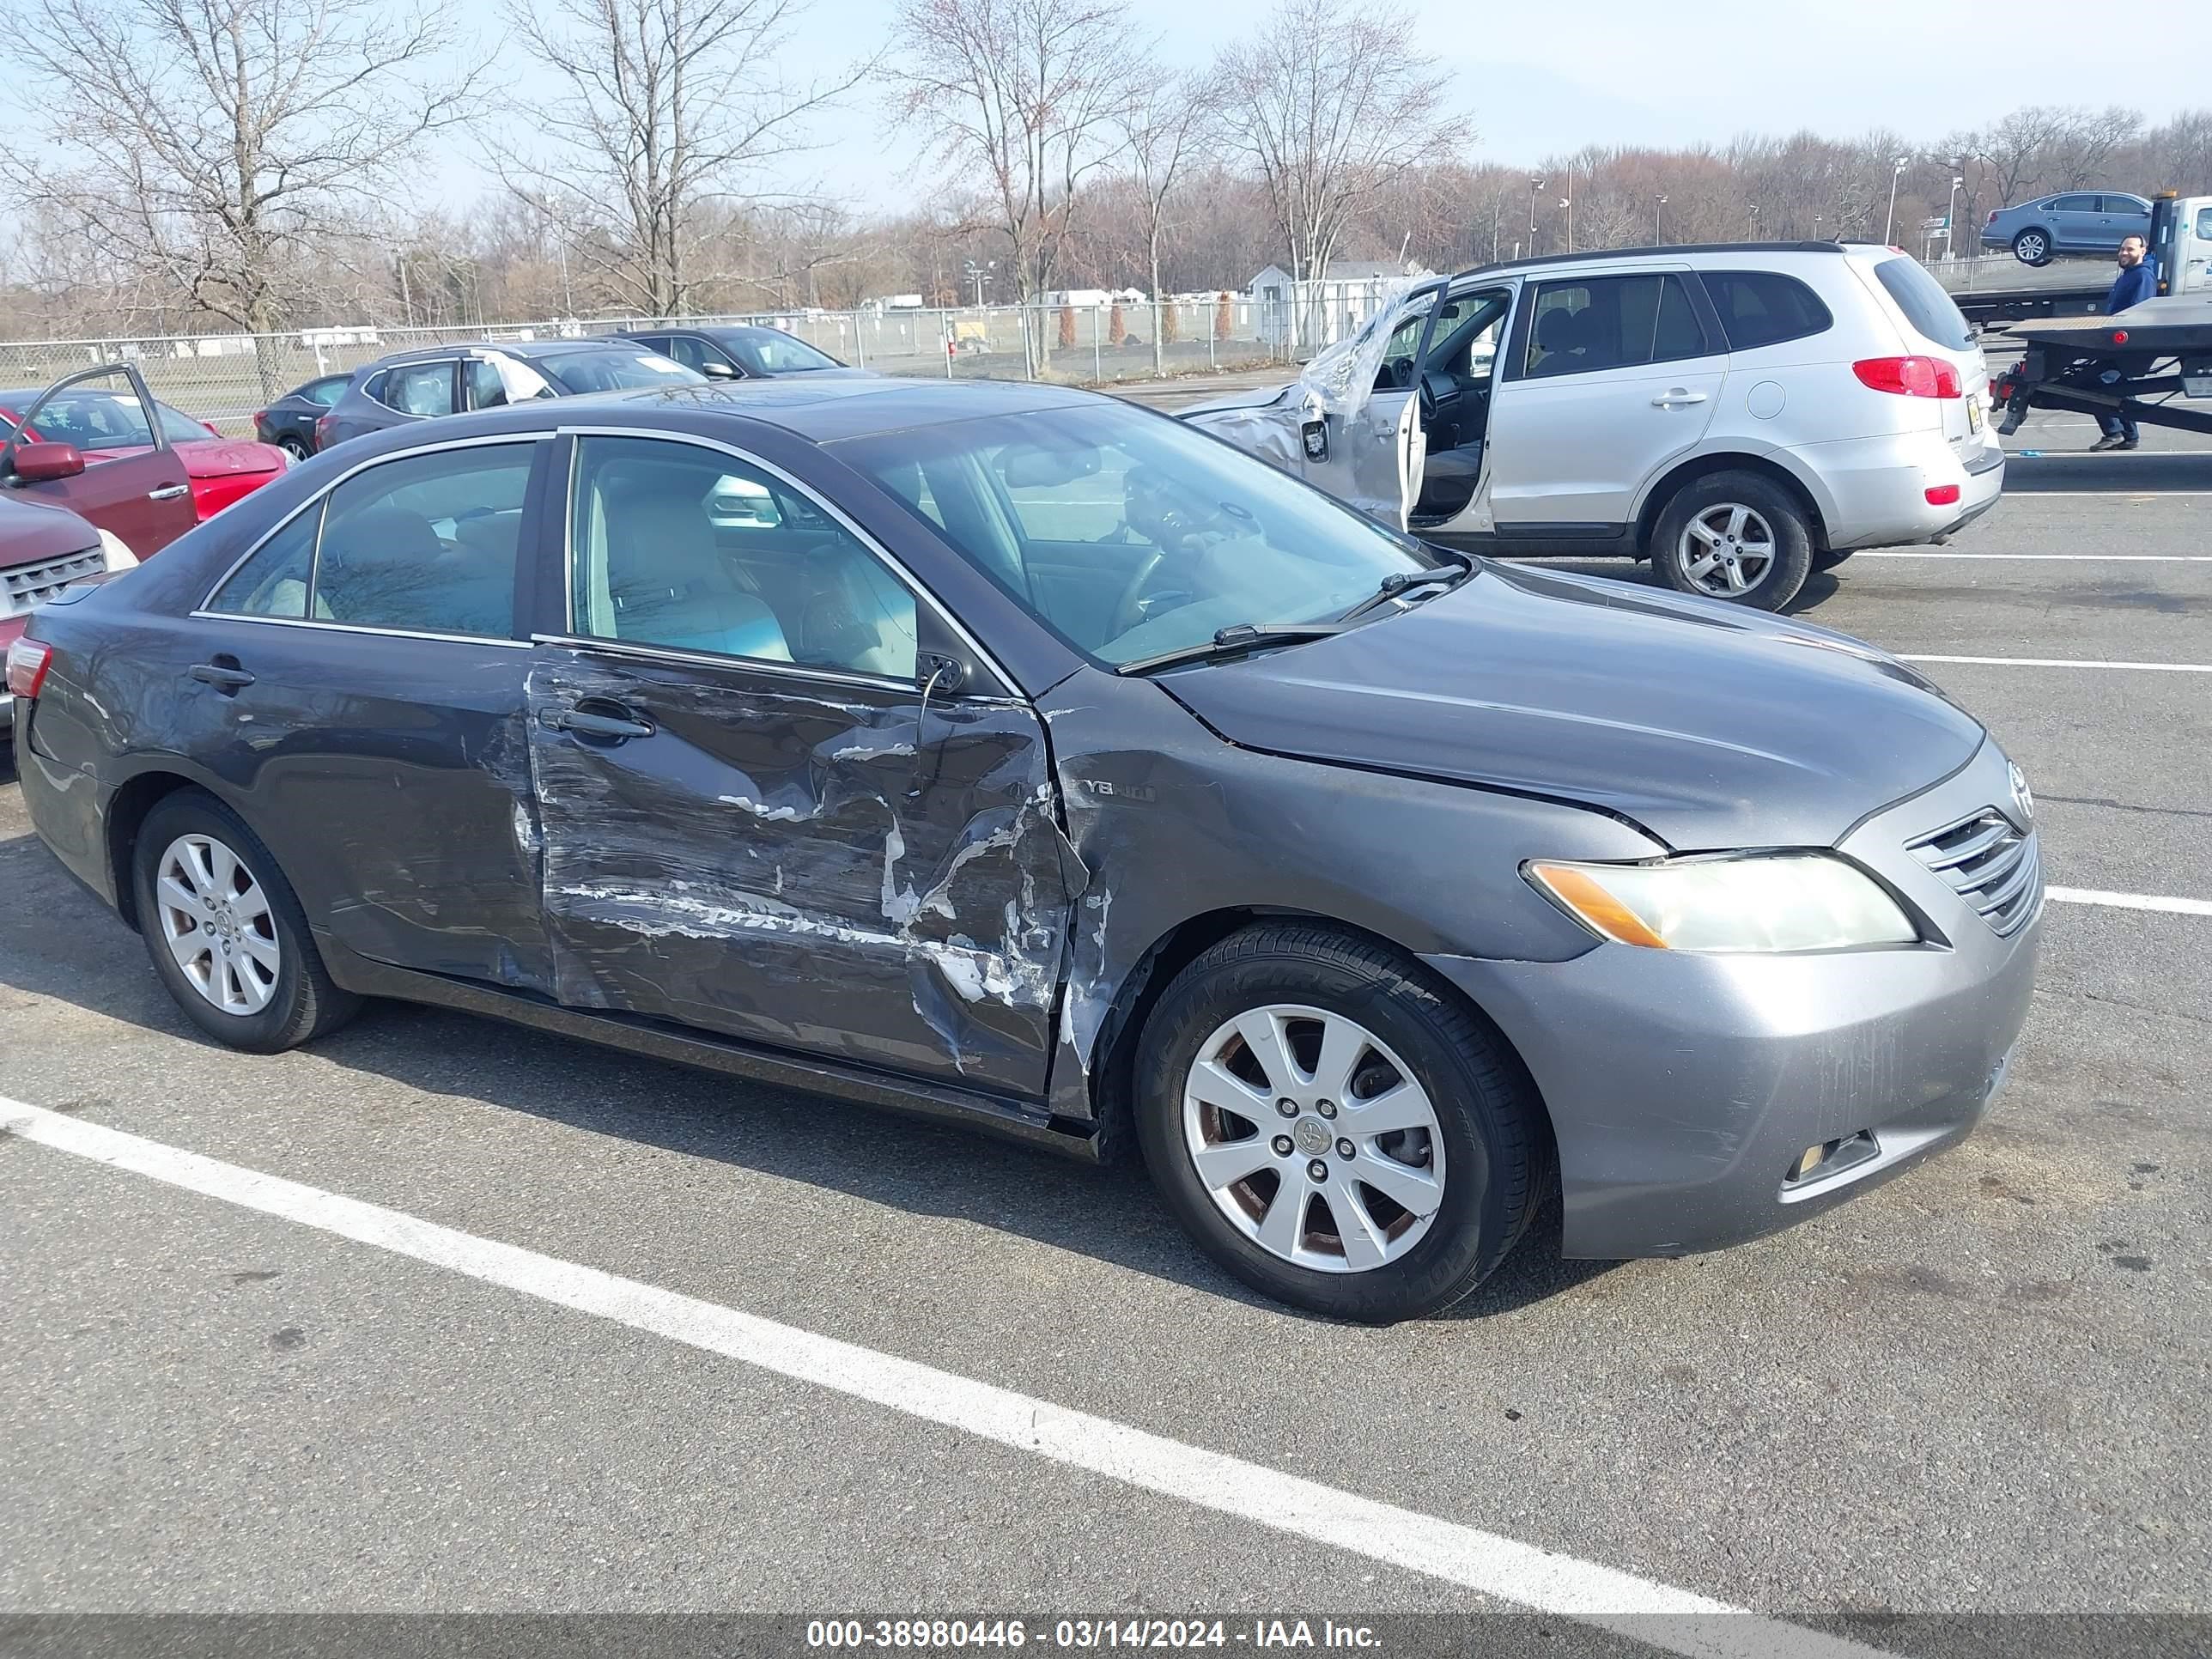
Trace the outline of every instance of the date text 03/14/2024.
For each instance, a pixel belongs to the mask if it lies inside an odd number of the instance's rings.
[[[814,1650],[876,1649],[920,1650],[1022,1648],[1030,1644],[1075,1650],[1133,1649],[1177,1650],[1242,1646],[1257,1649],[1373,1649],[1379,1642],[1371,1627],[1328,1620],[1282,1619],[1061,1619],[1048,1623],[1016,1619],[816,1620],[807,1623],[806,1646]]]

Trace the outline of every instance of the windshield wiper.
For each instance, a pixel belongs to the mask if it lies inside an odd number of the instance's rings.
[[[1455,563],[1410,573],[1395,573],[1383,578],[1376,591],[1343,613],[1337,620],[1347,623],[1413,590],[1443,583],[1455,583],[1473,573],[1475,567],[1472,556],[1449,550],[1438,550]]]
[[[1121,664],[1116,672],[1122,675],[1142,673],[1163,667],[1247,653],[1256,648],[1327,636],[1344,631],[1350,624],[1342,619],[1299,623],[1238,623],[1218,629],[1209,641]]]

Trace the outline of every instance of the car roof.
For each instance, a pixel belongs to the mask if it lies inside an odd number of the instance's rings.
[[[953,381],[893,376],[836,378],[805,376],[708,384],[610,394],[611,399],[632,404],[646,402],[701,415],[728,414],[781,428],[818,444],[929,425],[1092,404],[1118,404],[1119,400],[1077,388],[1036,383],[980,380]]]
[[[1453,280],[1477,275],[1506,274],[1524,270],[1631,261],[1644,262],[1717,254],[1844,254],[1857,246],[1834,241],[1748,241],[1608,249],[1541,256],[1493,263],[1460,272]]]
[[[714,337],[738,337],[773,336],[781,338],[797,338],[785,331],[769,325],[756,324],[714,324],[684,322],[619,330],[611,337],[618,338],[686,333]]]
[[[494,353],[529,360],[609,348],[611,344],[631,343],[611,336],[533,341],[471,340],[409,349],[389,354],[362,367],[365,369],[388,367],[418,361],[454,357],[473,353]]]

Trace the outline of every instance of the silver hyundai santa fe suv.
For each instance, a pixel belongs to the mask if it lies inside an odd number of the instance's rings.
[[[1857,549],[1940,540],[1996,503],[2005,458],[1989,422],[1985,358],[1956,305],[1920,264],[1893,248],[1856,244],[1792,242],[1632,250],[1504,264],[1417,285],[1352,338],[1318,353],[1297,384],[1206,402],[1182,416],[1425,540],[1487,553],[1616,555],[1650,560],[1662,580],[1680,591],[1777,611],[1795,597],[1809,571],[1837,564]]]

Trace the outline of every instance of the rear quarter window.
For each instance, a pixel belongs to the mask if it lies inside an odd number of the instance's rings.
[[[1972,331],[1952,298],[1917,262],[1905,255],[1882,261],[1873,269],[1875,277],[1902,313],[1911,328],[1931,343],[1949,349],[1967,349],[1974,344]]]
[[[1704,271],[1702,279],[1722,323],[1729,349],[1741,351],[1820,334],[1832,325],[1833,318],[1824,303],[1808,285],[1796,278],[1774,271]]]

